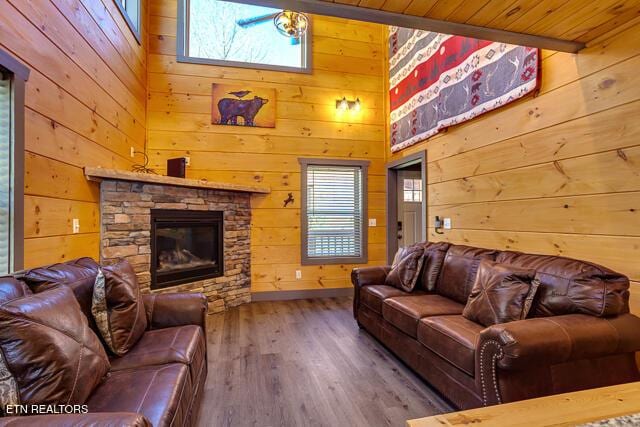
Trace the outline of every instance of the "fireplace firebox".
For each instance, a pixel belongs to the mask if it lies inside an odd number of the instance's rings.
[[[220,276],[224,275],[223,242],[223,213],[219,211],[191,211],[151,209],[151,289],[158,289]]]

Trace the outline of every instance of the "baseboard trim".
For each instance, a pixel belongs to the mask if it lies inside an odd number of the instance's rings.
[[[278,301],[303,299],[326,298],[353,296],[353,288],[337,288],[333,289],[298,290],[282,291],[256,292],[251,294],[252,302],[259,301]]]

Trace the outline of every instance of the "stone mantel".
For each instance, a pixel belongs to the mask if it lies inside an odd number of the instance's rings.
[[[191,188],[217,190],[266,194],[271,192],[269,187],[241,185],[238,184],[215,182],[204,180],[189,179],[142,173],[96,167],[84,167],[84,173],[88,180],[99,182],[106,180],[138,182],[160,185],[166,185]]]

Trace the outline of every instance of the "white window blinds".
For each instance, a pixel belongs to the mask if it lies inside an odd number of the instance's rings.
[[[0,70],[0,274],[6,274],[9,272],[11,239],[11,189],[12,179],[11,160],[13,157],[12,153],[11,102],[11,95],[10,78],[4,76]]]
[[[307,194],[306,218],[307,224],[307,254],[308,258],[331,257],[362,257],[363,209],[362,181],[363,177],[362,168],[358,166],[339,166],[315,165],[309,164],[306,174]]]

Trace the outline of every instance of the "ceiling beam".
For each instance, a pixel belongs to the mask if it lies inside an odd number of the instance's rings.
[[[584,43],[528,34],[445,21],[355,6],[335,3],[319,0],[230,0],[235,2],[291,10],[313,14],[343,18],[368,22],[423,30],[506,43],[540,48],[564,52],[575,53],[585,47]]]

